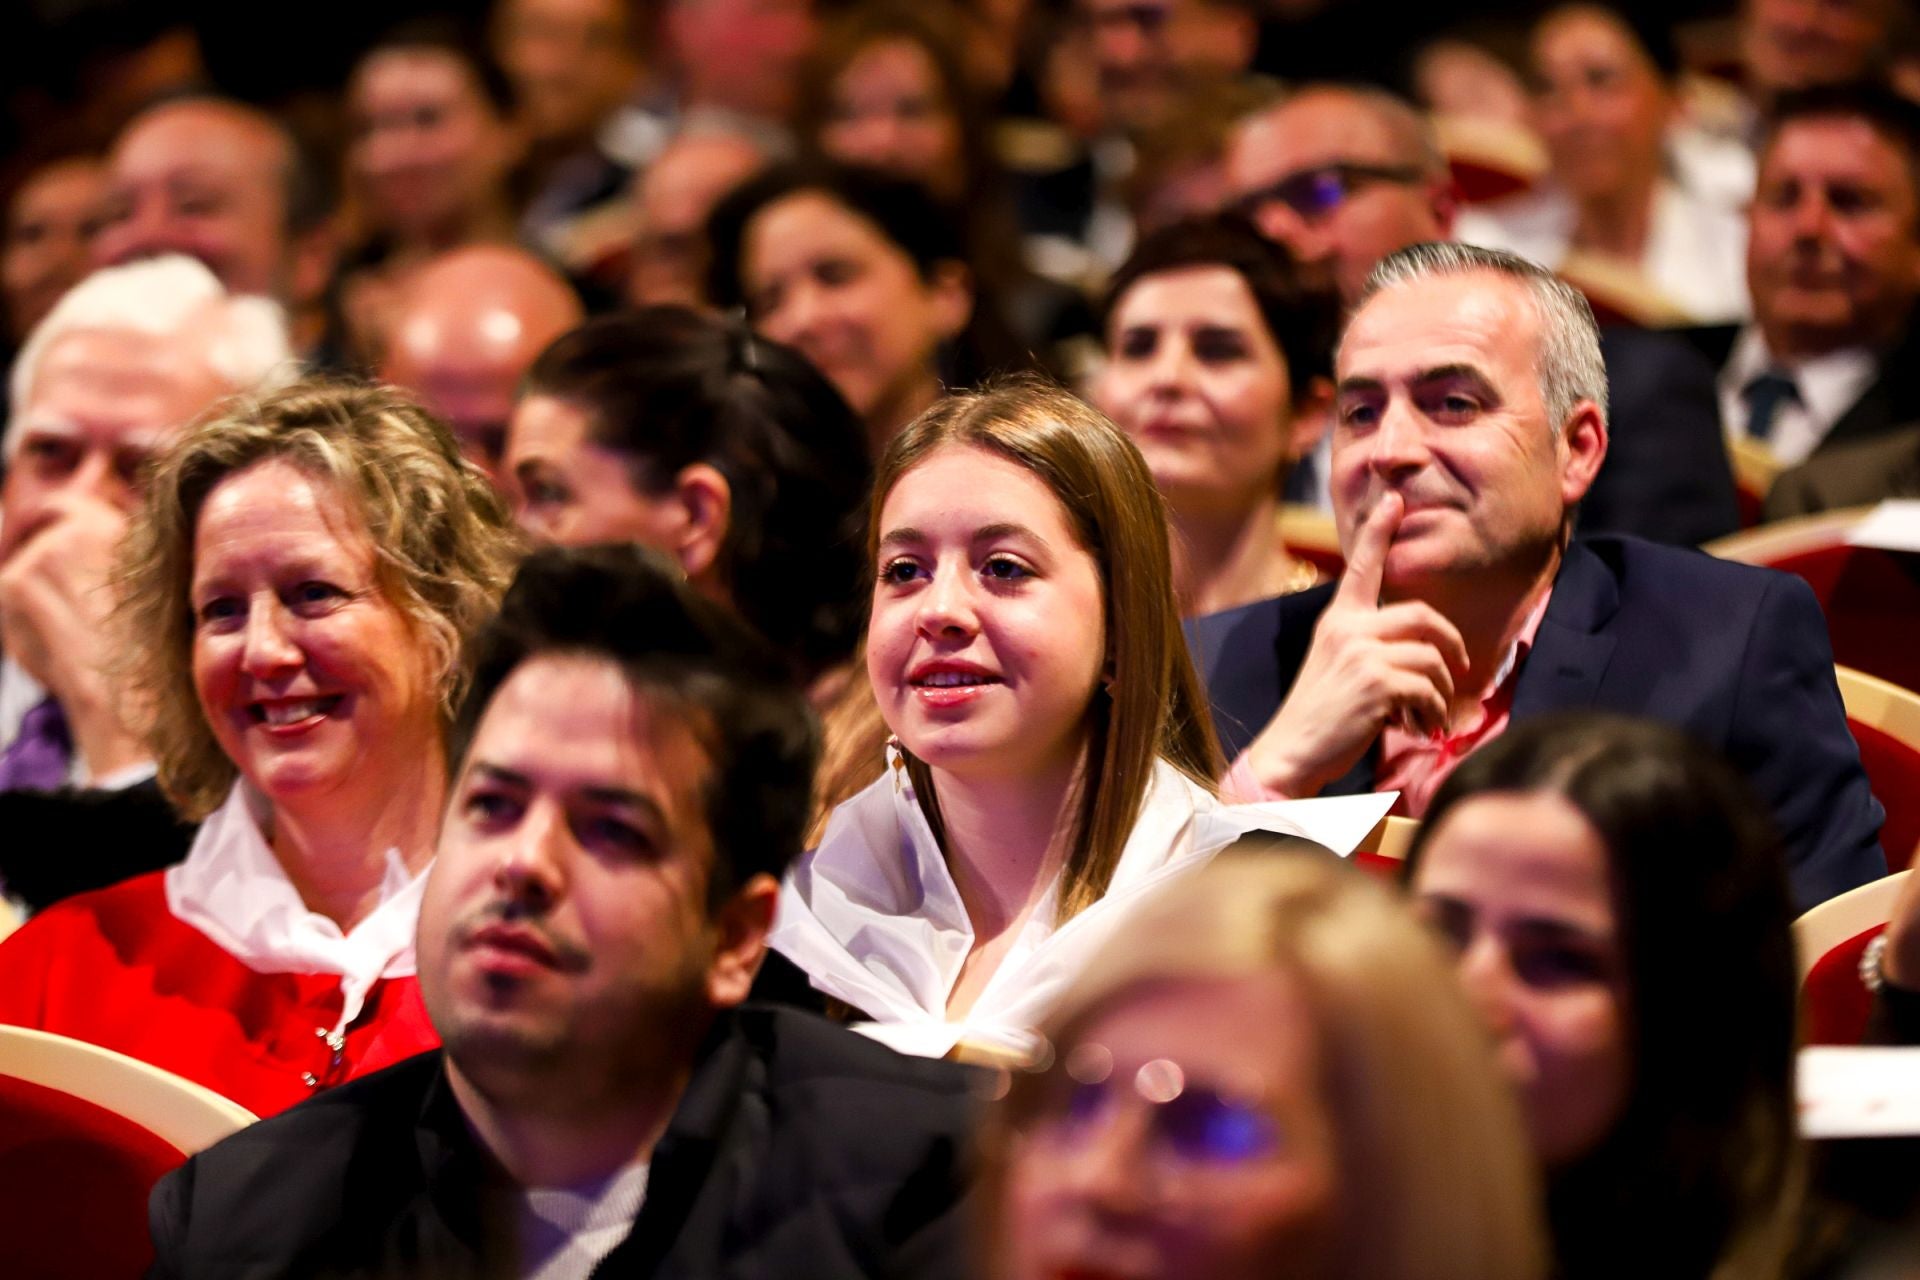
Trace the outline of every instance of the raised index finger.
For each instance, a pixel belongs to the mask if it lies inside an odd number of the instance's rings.
[[[1385,563],[1392,540],[1404,513],[1404,499],[1396,492],[1389,492],[1382,496],[1355,533],[1354,542],[1335,595],[1335,602],[1354,607],[1371,608],[1378,606],[1384,575]]]

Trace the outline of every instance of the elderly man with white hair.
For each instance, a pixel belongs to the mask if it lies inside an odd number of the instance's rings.
[[[169,255],[99,270],[66,293],[27,339],[11,372],[11,427],[5,442],[6,474],[0,493],[0,792],[53,790],[68,785],[125,786],[150,774],[144,747],[126,726],[109,681],[104,620],[113,603],[108,584],[114,548],[136,503],[144,464],[169,438],[212,404],[237,392],[264,390],[291,379],[296,370],[281,308],[262,297],[230,296],[210,269],[185,256]]]

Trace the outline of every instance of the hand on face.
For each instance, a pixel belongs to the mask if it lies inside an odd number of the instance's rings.
[[[1340,584],[1316,627],[1310,649],[1284,705],[1249,748],[1250,764],[1265,787],[1289,796],[1309,797],[1353,767],[1387,725],[1402,721],[1420,733],[1445,730],[1456,685],[1468,672],[1467,650],[1459,631],[1437,609],[1416,600],[1382,606],[1380,594],[1388,552],[1405,509],[1402,497],[1392,491],[1381,498],[1361,526]]]
[[[106,672],[109,655],[108,617],[114,602],[110,578],[115,549],[127,525],[124,513],[108,503],[84,494],[64,493],[46,502],[33,526],[25,530],[0,569],[0,647],[54,696],[68,716],[80,751],[96,775],[145,758],[144,749],[118,722]]]

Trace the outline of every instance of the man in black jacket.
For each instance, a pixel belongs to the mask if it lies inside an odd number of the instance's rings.
[[[960,1204],[971,1081],[960,1067],[905,1058],[821,1020],[789,1010],[740,1008],[760,961],[782,870],[801,843],[817,742],[803,701],[758,640],[635,548],[535,554],[480,644],[474,681],[455,730],[458,766],[439,852],[422,904],[418,948],[421,991],[446,1047],[330,1092],[208,1149],[158,1186],[150,1208],[159,1277],[650,1276],[664,1277],[959,1276],[967,1274]]]

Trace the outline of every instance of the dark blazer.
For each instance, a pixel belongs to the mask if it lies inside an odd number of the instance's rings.
[[[632,1231],[594,1271],[596,1277],[772,1278],[801,1277],[963,1277],[969,1275],[968,1216],[962,1212],[974,1072],[952,1064],[904,1057],[856,1034],[795,1011],[748,1007],[720,1019],[651,1163],[646,1195]],[[515,1215],[508,1188],[470,1133],[436,1051],[339,1087],[216,1144],[161,1181],[149,1204],[156,1261],[148,1279],[235,1280],[352,1277],[431,1277],[436,1280],[517,1274],[509,1235]]]
[[[1645,715],[1677,725],[1726,756],[1769,807],[1787,845],[1794,893],[1801,910],[1887,873],[1877,839],[1884,811],[1871,794],[1838,692],[1824,619],[1810,588],[1799,577],[1627,538],[1595,538],[1569,547],[1532,649],[1518,674],[1512,709],[1514,719],[1557,710],[1590,708]],[[1238,755],[1275,713],[1304,661],[1316,622],[1333,594],[1331,584],[1195,620],[1190,633],[1228,758]],[[1373,753],[1325,790],[1329,795],[1371,791],[1377,759]]]
[[[1870,439],[1823,450],[1779,476],[1768,492],[1762,508],[1762,520],[1767,521],[1874,503],[1887,499],[1920,497],[1920,427],[1907,427]]]
[[[1920,419],[1920,330],[1915,330],[1920,317],[1919,310],[1903,329],[1903,339],[1896,349],[1881,358],[1879,375],[1837,421],[1815,450],[1815,455],[1852,442],[1870,439]],[[1673,331],[1706,355],[1716,372],[1725,366],[1741,328],[1737,326],[1705,326]],[[1632,379],[1657,379],[1658,371],[1635,362],[1623,363],[1619,376]]]
[[[152,779],[118,790],[63,788],[52,792],[0,791],[0,872],[5,888],[37,911],[76,894],[104,887],[178,863],[187,855],[196,827],[180,818]]]
[[[1580,506],[1578,526],[1580,534],[1626,534],[1689,547],[1738,530],[1740,515],[1735,482],[1727,456],[1719,415],[1714,366],[1684,340],[1651,330],[1611,328],[1602,332],[1601,347],[1609,382],[1609,448],[1601,470]]]

